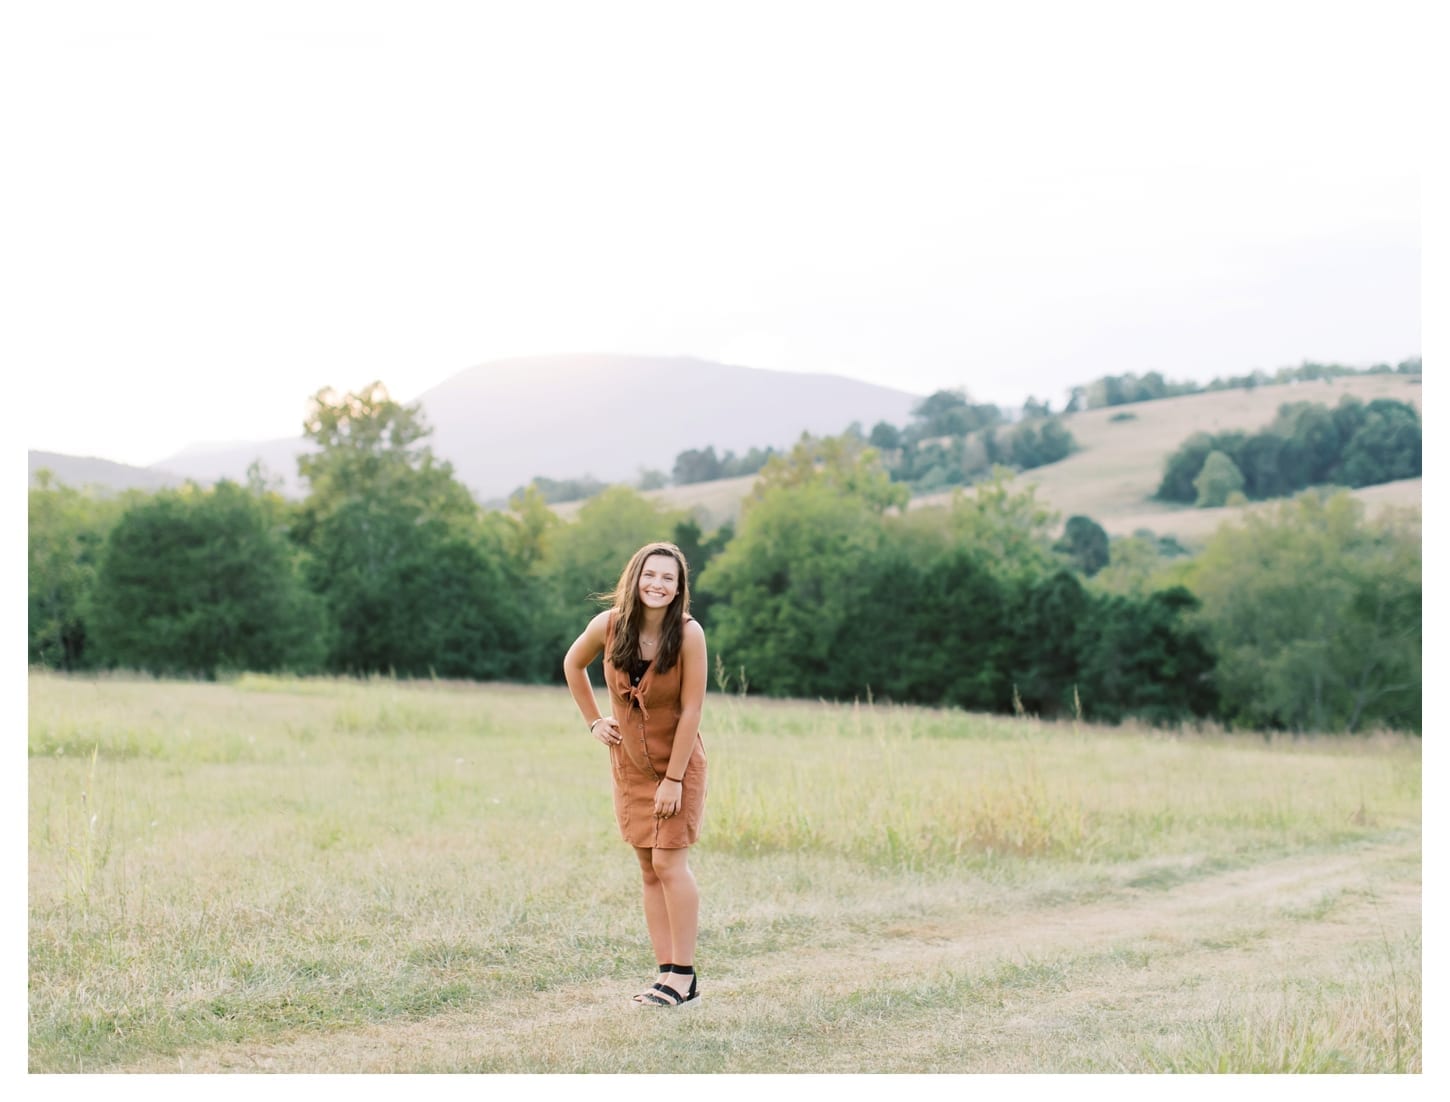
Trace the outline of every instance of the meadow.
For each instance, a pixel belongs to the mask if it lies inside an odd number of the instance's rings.
[[[30,1071],[713,1072],[1417,1072],[1421,1070],[1421,741],[1396,735],[1324,738],[1058,723],[870,703],[830,704],[709,695],[704,729],[712,777],[704,837],[691,858],[703,891],[699,1004],[680,1011],[637,1010],[628,999],[654,971],[639,911],[636,863],[612,825],[606,764],[562,688],[249,676],[217,683],[31,674],[29,681],[29,1063]]]

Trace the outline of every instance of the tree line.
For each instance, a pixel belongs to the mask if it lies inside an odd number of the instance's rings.
[[[913,494],[931,493],[948,487],[968,485],[987,477],[997,465],[1024,471],[1066,458],[1077,446],[1059,418],[1051,413],[1050,404],[1029,397],[1019,421],[1011,422],[999,405],[973,403],[962,389],[944,389],[933,393],[914,407],[911,420],[903,427],[880,420],[867,436],[858,422],[844,428],[845,435],[866,440],[879,451],[891,479],[908,484]],[[669,484],[680,486],[757,474],[779,453],[774,447],[752,447],[742,456],[728,449],[721,455],[710,445],[678,452],[669,475],[657,470],[642,470],[633,484],[639,490],[657,489]],[[508,496],[511,504],[532,488],[550,503],[583,500],[601,491],[606,484],[587,476],[563,481],[539,476]]]
[[[1422,431],[1419,413],[1411,404],[1381,397],[1366,404],[1346,394],[1335,408],[1307,401],[1281,404],[1273,423],[1258,432],[1193,433],[1166,461],[1164,476],[1155,495],[1161,500],[1209,506],[1227,505],[1236,493],[1251,501],[1281,497],[1312,485],[1334,484],[1360,487],[1422,475]]]
[[[1245,389],[1296,382],[1323,381],[1341,377],[1364,375],[1420,375],[1422,371],[1421,357],[1411,357],[1394,365],[1379,363],[1363,369],[1336,364],[1324,364],[1308,361],[1293,367],[1282,367],[1271,373],[1260,369],[1241,375],[1216,377],[1207,384],[1168,381],[1160,372],[1148,372],[1141,376],[1131,373],[1103,376],[1085,385],[1071,388],[1065,413],[1230,389]]]
[[[753,446],[744,456],[737,456],[732,449],[719,456],[712,445],[702,449],[687,449],[677,455],[670,474],[656,469],[642,469],[632,484],[641,491],[663,488],[668,485],[680,486],[750,475],[758,472],[776,451],[772,446],[762,449]],[[527,484],[517,488],[508,495],[507,502],[514,505],[528,491],[537,491],[547,503],[582,501],[594,496],[611,485],[589,476],[560,480],[537,475]]]
[[[627,486],[608,487],[564,523],[532,487],[507,511],[480,508],[431,451],[418,407],[397,405],[378,384],[359,393],[314,395],[304,431],[319,449],[299,461],[309,494],[289,503],[255,470],[246,482],[102,498],[44,481],[30,492],[30,661],[67,670],[131,669],[207,678],[247,670],[556,683],[561,655],[637,545],[668,538],[682,546],[693,570],[696,614],[708,629],[717,689],[839,699],[866,698],[1112,721],[1134,715],[1157,723],[1199,718],[1285,730],[1419,729],[1420,559],[1417,516],[1369,521],[1352,498],[1308,494],[1220,535],[1196,558],[1149,534],[1112,542],[1091,518],[1073,517],[1058,540],[1054,518],[1003,470],[942,507],[904,510],[910,492],[859,433],[803,441],[766,461],[738,524],[707,533],[686,513],[657,506]]]
[[[964,391],[947,389],[934,392],[914,408],[912,422],[901,428],[884,421],[875,424],[866,440],[882,455],[882,461],[891,479],[906,484],[914,495],[973,484],[987,478],[998,466],[1023,471],[1061,460],[1075,450],[1075,442],[1058,417],[1052,415],[1048,405],[1029,398],[1020,420],[1011,423],[998,405],[972,402]]]
[[[1064,459],[1076,449],[1074,439],[1047,402],[1030,395],[1015,423],[998,405],[973,403],[961,389],[943,389],[927,397],[912,410],[912,419],[905,427],[878,421],[867,438],[881,453],[892,478],[909,484],[915,494],[931,493],[951,486],[970,485],[988,476],[996,465],[1023,471]],[[1308,361],[1270,373],[1261,369],[1242,375],[1217,377],[1205,384],[1169,381],[1160,373],[1108,375],[1070,389],[1065,413],[1229,389],[1252,389],[1258,386],[1327,380],[1344,376],[1421,373],[1421,358],[1413,357],[1393,365],[1382,363],[1364,369]],[[743,456],[728,449],[722,456],[711,445],[679,452],[669,474],[658,470],[641,470],[634,484],[641,491],[757,474],[777,449],[753,447]],[[606,484],[589,476],[560,481],[540,476],[508,495],[511,502],[532,486],[550,503],[583,500],[601,491]],[[863,435],[860,425],[845,428],[848,434]]]

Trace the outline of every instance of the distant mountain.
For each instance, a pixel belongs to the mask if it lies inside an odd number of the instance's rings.
[[[29,480],[32,485],[36,483],[38,471],[50,470],[54,482],[77,488],[92,486],[118,492],[133,489],[150,491],[181,485],[186,477],[154,468],[142,468],[93,457],[80,457],[42,451],[30,450],[28,454]]]
[[[259,442],[209,445],[192,445],[158,463],[155,467],[183,473],[187,477],[205,485],[227,478],[239,483],[245,483],[248,469],[253,462],[259,462],[269,483],[280,484],[281,493],[299,498],[306,491],[297,473],[297,456],[317,451],[315,444],[299,436],[293,439],[282,438]]]
[[[643,467],[670,471],[679,452],[711,446],[719,453],[791,445],[804,430],[816,435],[839,433],[854,421],[868,430],[877,420],[903,424],[922,396],[842,377],[763,370],[682,357],[572,356],[500,360],[462,371],[417,399],[434,431],[428,442],[436,455],[453,463],[457,477],[481,500],[498,499],[536,476],[561,479],[591,476],[604,481],[632,481]],[[224,476],[243,481],[249,463],[259,459],[270,476],[282,478],[285,492],[300,494],[295,458],[312,446],[300,438],[210,449],[189,448],[155,466],[208,483]]]

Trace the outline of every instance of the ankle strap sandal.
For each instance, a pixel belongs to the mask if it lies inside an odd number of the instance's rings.
[[[640,998],[641,1005],[674,1008],[700,998],[694,966],[670,964],[663,969],[670,973],[691,976],[691,982],[688,992],[683,996],[669,984],[655,983],[652,990],[643,994]]]

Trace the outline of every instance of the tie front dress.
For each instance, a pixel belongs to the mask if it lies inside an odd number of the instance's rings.
[[[652,660],[637,672],[614,666],[608,659],[618,612],[610,611],[606,629],[604,673],[610,696],[613,716],[622,735],[620,744],[610,747],[615,815],[624,841],[638,848],[682,849],[696,843],[702,822],[707,785],[707,764],[704,746],[698,732],[684,773],[680,811],[668,818],[655,818],[654,799],[659,782],[665,777],[673,750],[676,728],[681,715],[682,655],[668,671],[658,672]]]

